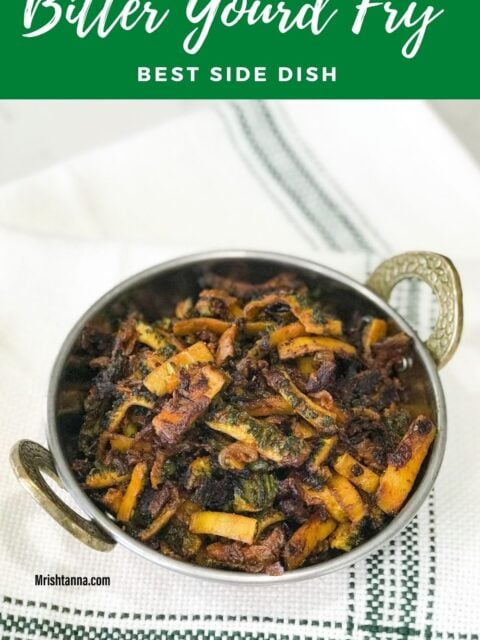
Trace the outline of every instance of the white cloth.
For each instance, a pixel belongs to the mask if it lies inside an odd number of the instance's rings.
[[[477,460],[480,437],[474,420],[480,377],[478,336],[480,316],[477,279],[480,190],[479,169],[425,105],[418,102],[327,102],[237,103],[218,110],[206,108],[115,145],[67,162],[0,189],[0,387],[2,451],[1,472],[0,625],[6,638],[56,637],[103,638],[295,638],[394,638],[411,634],[427,638],[474,638],[480,628],[480,467]],[[84,309],[119,280],[143,268],[176,255],[206,248],[263,248],[311,257],[362,279],[382,256],[410,249],[438,250],[455,259],[465,287],[466,325],[461,347],[442,375],[449,408],[449,440],[445,462],[433,495],[412,524],[384,549],[350,569],[312,582],[256,589],[202,583],[162,570],[119,547],[107,555],[83,547],[37,507],[16,481],[7,461],[9,448],[21,437],[45,443],[45,400],[50,367],[66,332]],[[110,575],[111,587],[35,587],[34,574]],[[429,303],[420,295],[419,324],[429,325]]]

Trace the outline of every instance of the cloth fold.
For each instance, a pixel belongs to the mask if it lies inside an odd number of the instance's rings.
[[[480,376],[478,333],[480,322],[477,275],[480,265],[474,231],[479,228],[473,214],[480,203],[479,170],[426,106],[420,103],[227,103],[220,111],[207,108],[107,148],[96,151],[0,189],[0,388],[2,433],[0,559],[0,627],[5,638],[61,637],[96,638],[248,639],[267,638],[389,639],[410,636],[475,640],[480,628],[480,511],[480,467],[475,463],[480,439],[473,420]],[[82,546],[37,507],[14,478],[6,457],[15,440],[27,437],[45,444],[45,403],[50,367],[66,333],[86,307],[118,281],[146,267],[178,255],[207,249],[236,247],[275,250],[315,259],[361,280],[386,254],[420,248],[445,252],[457,262],[465,287],[466,323],[462,345],[442,376],[449,408],[449,441],[445,461],[434,491],[413,522],[387,546],[351,568],[314,581],[276,587],[246,588],[203,583],[159,569],[120,547],[103,554]],[[424,288],[412,285],[401,290],[395,303],[424,334],[430,329],[434,309]],[[34,574],[110,576],[110,587],[40,587],[34,585]]]

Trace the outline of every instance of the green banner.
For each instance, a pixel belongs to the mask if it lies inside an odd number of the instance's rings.
[[[480,98],[480,75],[478,71],[480,56],[480,2],[476,0],[309,0],[79,0],[2,0],[0,11],[0,34],[3,52],[0,70],[0,98]]]

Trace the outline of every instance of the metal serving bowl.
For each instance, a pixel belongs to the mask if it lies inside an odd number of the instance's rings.
[[[51,376],[47,404],[49,450],[34,442],[23,440],[16,444],[11,453],[11,461],[18,478],[40,505],[66,529],[84,543],[100,551],[109,551],[118,543],[162,567],[194,577],[238,584],[277,584],[318,577],[343,568],[375,551],[403,529],[415,515],[430,491],[441,466],[446,443],[447,425],[445,402],[438,371],[449,359],[457,348],[462,329],[462,293],[458,274],[450,261],[441,255],[424,252],[406,253],[387,260],[378,267],[365,285],[317,263],[280,254],[251,251],[226,251],[205,253],[181,258],[158,265],[126,280],[104,295],[80,318],[65,340],[56,360]],[[347,318],[354,310],[366,315],[378,315],[388,320],[391,326],[412,336],[415,354],[404,375],[408,376],[409,385],[438,426],[438,435],[408,500],[400,512],[385,528],[354,550],[319,564],[287,572],[280,576],[257,575],[201,567],[165,556],[125,533],[108,514],[101,510],[82,489],[71,469],[69,461],[74,457],[77,437],[82,419],[81,408],[64,412],[62,402],[75,383],[75,348],[82,330],[97,314],[108,309],[113,313],[127,300],[131,300],[151,319],[172,311],[177,300],[197,294],[199,277],[208,271],[260,282],[282,271],[295,272],[309,284],[316,284],[341,318]],[[439,316],[431,337],[424,343],[407,323],[387,302],[393,287],[405,278],[417,278],[429,284],[439,301]],[[82,517],[61,501],[44,479],[42,472],[56,479],[73,497],[78,506],[90,519]]]

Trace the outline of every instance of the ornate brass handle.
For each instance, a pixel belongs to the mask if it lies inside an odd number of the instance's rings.
[[[440,369],[450,360],[458,346],[463,328],[463,313],[462,290],[460,279],[457,271],[452,262],[443,255],[429,252],[409,252],[391,258],[381,263],[368,279],[367,286],[387,301],[396,284],[405,279],[412,278],[418,278],[429,285],[438,299],[439,307],[439,316],[435,327],[431,335],[425,343]]]
[[[82,517],[60,500],[45,480],[41,472],[45,472],[61,486],[61,481],[56,472],[50,452],[42,446],[32,441],[22,440],[15,444],[11,451],[10,460],[13,468],[20,481],[39,504],[60,524],[75,537],[94,549],[101,551],[108,551],[114,548],[115,542],[94,523]]]

